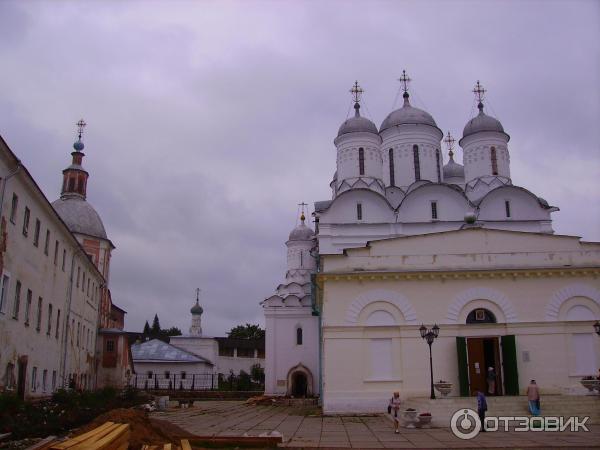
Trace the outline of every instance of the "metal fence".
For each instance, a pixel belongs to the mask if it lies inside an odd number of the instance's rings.
[[[173,373],[168,375],[164,374],[141,374],[133,375],[130,379],[128,385],[137,389],[150,390],[189,390],[193,391],[210,390],[218,389],[218,385],[219,379],[218,374],[212,373],[182,374]]]

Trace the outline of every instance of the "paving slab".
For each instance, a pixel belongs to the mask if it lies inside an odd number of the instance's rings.
[[[392,421],[387,415],[373,416],[308,416],[305,409],[295,407],[248,405],[243,402],[227,401],[208,401],[200,403],[198,407],[187,409],[174,409],[153,413],[152,417],[168,421],[198,436],[254,436],[275,430],[283,434],[285,447],[354,448],[545,448],[553,447],[572,448],[600,448],[600,427],[592,425],[589,433],[557,432],[524,432],[505,431],[482,433],[471,440],[460,440],[452,434],[449,428],[407,429],[402,427],[399,434],[394,434]]]

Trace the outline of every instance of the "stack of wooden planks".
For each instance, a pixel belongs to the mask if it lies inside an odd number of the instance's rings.
[[[52,450],[125,450],[129,448],[130,428],[129,424],[124,424],[107,422],[102,425],[88,432],[62,442],[53,444],[49,448]]]
[[[144,445],[141,450],[192,450],[188,440],[183,438],[181,441],[181,446],[173,445],[169,443],[162,445]]]

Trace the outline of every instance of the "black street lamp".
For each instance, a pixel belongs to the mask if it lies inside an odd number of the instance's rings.
[[[440,328],[436,323],[431,329],[427,329],[423,324],[419,329],[421,337],[425,339],[429,347],[430,371],[430,383],[431,393],[430,398],[435,400],[434,385],[433,380],[432,357],[432,352],[431,347],[434,340],[438,337]]]
[[[600,321],[597,321],[594,325],[595,332],[599,335],[600,335]]]

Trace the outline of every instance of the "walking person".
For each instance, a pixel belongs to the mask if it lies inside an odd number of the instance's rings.
[[[496,391],[496,373],[493,367],[488,367],[487,375],[486,377],[488,388],[488,395],[495,395]]]
[[[485,433],[485,416],[487,409],[487,403],[485,395],[483,392],[478,390],[477,393],[477,410],[481,424],[481,431]]]
[[[539,388],[535,380],[532,379],[527,389],[526,394],[528,398],[529,410],[533,416],[537,416],[541,413],[540,402],[540,397]]]
[[[390,400],[388,407],[388,412],[391,416],[394,422],[395,428],[395,433],[398,434],[399,432],[399,426],[398,413],[400,406],[401,402],[398,390],[393,393],[393,397]]]

